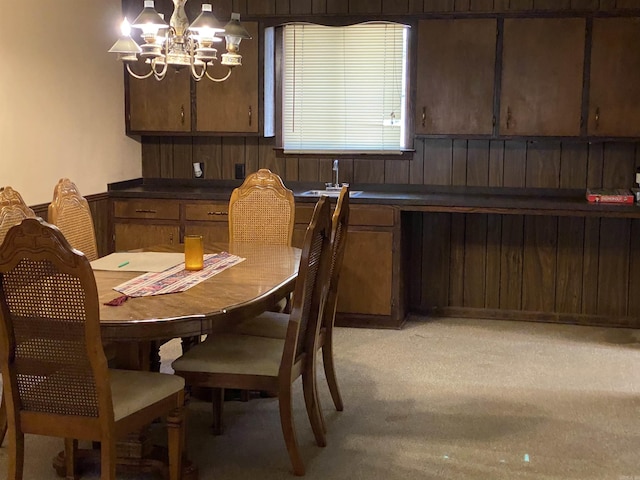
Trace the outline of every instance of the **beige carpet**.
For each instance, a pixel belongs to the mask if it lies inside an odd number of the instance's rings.
[[[299,383],[296,392],[296,422],[308,479],[388,479],[582,479],[640,480],[640,331],[559,325],[460,319],[414,320],[400,331],[337,328],[336,345],[338,372],[346,408],[341,414],[334,410],[323,378],[319,384],[328,428],[328,447],[316,447],[305,413]],[[276,399],[257,399],[247,403],[229,402],[225,405],[226,433],[219,437],[209,435],[210,406],[200,401],[191,402],[189,415],[189,455],[200,471],[200,479],[293,479],[281,434]],[[59,439],[28,437],[25,479],[56,479],[50,460],[62,447]],[[6,445],[0,449],[0,480],[6,477]],[[82,478],[98,479],[96,472],[87,472]],[[175,348],[162,350],[166,361]]]

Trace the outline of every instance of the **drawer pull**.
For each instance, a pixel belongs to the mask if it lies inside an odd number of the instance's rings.
[[[228,212],[222,211],[210,211],[206,213],[209,215],[213,216],[214,215],[219,216],[224,215],[228,215]]]
[[[158,212],[156,210],[146,209],[136,209],[135,212],[138,213],[150,213],[154,214]]]

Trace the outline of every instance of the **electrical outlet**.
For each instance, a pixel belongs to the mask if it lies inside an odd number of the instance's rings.
[[[245,164],[241,163],[236,163],[235,166],[235,179],[244,179],[245,177]]]
[[[193,178],[204,178],[204,163],[200,162],[194,162],[193,165]]]

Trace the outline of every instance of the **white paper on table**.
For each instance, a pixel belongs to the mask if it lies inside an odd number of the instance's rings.
[[[91,266],[95,270],[120,271],[153,272],[160,272],[184,262],[184,253],[166,252],[116,252],[100,258],[91,262]]]

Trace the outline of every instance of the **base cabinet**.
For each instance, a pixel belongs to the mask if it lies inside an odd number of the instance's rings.
[[[401,283],[398,269],[393,266],[399,264],[400,248],[400,214],[398,208],[386,205],[357,205],[351,204],[349,228],[339,287],[336,324],[343,326],[362,326],[390,328],[400,328],[404,322],[404,302],[400,301],[401,295]],[[136,249],[162,243],[182,243],[184,235],[202,235],[207,243],[228,242],[228,201],[219,201],[136,199],[112,199],[114,249],[118,251]],[[297,247],[302,247],[306,230],[312,216],[315,204],[299,202],[296,206],[294,230],[292,244]]]
[[[129,200],[114,200],[112,204],[113,220],[113,236],[114,250],[119,251],[136,249],[158,244],[172,244],[180,242],[180,208],[178,202],[169,200],[133,199]]]
[[[349,228],[340,278],[336,322],[339,326],[371,326],[391,328],[400,328],[404,321],[404,312],[398,299],[401,295],[399,282],[393,267],[394,261],[399,261],[400,249],[400,231],[399,212],[395,207],[379,205],[352,205],[350,207]],[[293,242],[294,246],[301,246],[304,238],[304,234],[313,212],[313,204],[297,205]]]

